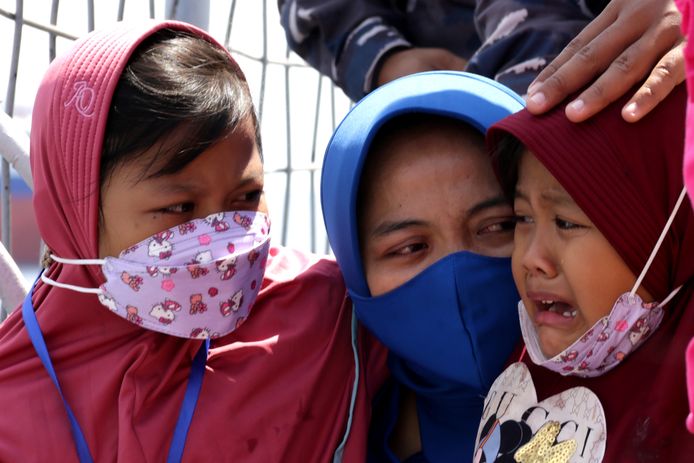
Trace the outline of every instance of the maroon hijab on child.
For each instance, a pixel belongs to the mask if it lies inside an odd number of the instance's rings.
[[[524,110],[501,121],[489,130],[488,140],[492,149],[503,134],[511,134],[523,143],[562,185],[620,255],[636,276],[640,274],[666,222],[683,187],[682,165],[685,125],[686,89],[681,85],[640,122],[628,123],[621,118],[621,109],[626,102],[625,96],[586,122],[575,124],[566,119],[563,105],[545,115],[536,117]],[[685,372],[685,347],[694,334],[694,215],[689,203],[684,201],[652,266],[646,275],[643,285],[659,302],[679,285],[685,285],[677,296],[665,306],[665,319],[649,340],[612,371],[595,378],[564,377],[533,364],[526,355],[523,361],[529,366],[540,400],[575,386],[585,386],[597,394],[604,408],[607,425],[607,445],[604,462],[690,461],[694,452],[694,437],[687,432],[684,422],[688,412]]]

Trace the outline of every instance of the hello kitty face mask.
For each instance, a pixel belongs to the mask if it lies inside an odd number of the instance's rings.
[[[269,235],[269,218],[262,212],[233,211],[213,214],[158,233],[123,251],[117,258],[93,259],[67,259],[51,256],[57,262],[72,265],[100,265],[107,281],[98,288],[85,288],[54,281],[42,274],[41,279],[47,284],[80,292],[97,294],[100,302],[116,314],[144,328],[183,338],[215,338],[229,333],[235,329],[248,317],[261,285],[270,244]]]
[[[522,335],[530,358],[535,364],[546,368],[565,376],[594,377],[601,376],[619,364],[631,353],[644,343],[659,326],[664,315],[663,308],[678,292],[682,287],[675,288],[662,302],[646,303],[636,294],[667,233],[687,192],[683,189],[669,218],[648,260],[630,292],[626,292],[619,297],[608,315],[600,319],[580,338],[560,353],[549,359],[542,352],[536,328],[521,300],[518,307]]]

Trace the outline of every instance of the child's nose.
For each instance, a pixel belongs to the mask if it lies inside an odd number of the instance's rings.
[[[557,267],[555,263],[554,253],[552,252],[551,245],[548,238],[538,233],[536,233],[526,239],[524,243],[516,243],[518,251],[522,253],[521,261],[525,270],[532,275],[539,276],[543,276],[547,278],[552,278],[557,275]]]

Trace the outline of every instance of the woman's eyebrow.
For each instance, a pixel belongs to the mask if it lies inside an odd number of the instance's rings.
[[[502,205],[508,206],[509,202],[507,198],[503,195],[499,195],[482,201],[476,204],[468,210],[465,214],[468,218],[475,215],[480,213],[485,210],[496,207]]]
[[[386,221],[381,223],[372,231],[370,235],[375,238],[376,237],[381,237],[388,234],[411,227],[420,226],[424,226],[428,224],[428,222],[420,220],[410,219],[406,219],[404,220],[390,221]]]
[[[185,183],[166,181],[168,182],[161,182],[153,187],[159,192],[167,194],[187,194],[200,192],[200,187],[193,183]]]

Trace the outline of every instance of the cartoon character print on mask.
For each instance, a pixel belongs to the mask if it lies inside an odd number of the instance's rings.
[[[150,312],[150,316],[156,319],[161,323],[167,325],[174,321],[175,317],[175,312],[180,311],[181,305],[176,302],[171,300],[165,299],[164,302],[157,304],[153,306]]]
[[[220,275],[220,279],[224,281],[228,280],[232,278],[236,272],[236,256],[231,256],[229,258],[215,262],[216,268]]]
[[[183,235],[194,232],[197,228],[194,222],[187,222],[179,225],[178,228],[180,234]]]
[[[175,236],[171,230],[165,230],[154,235],[148,245],[148,256],[164,260],[170,258],[173,252],[173,247],[170,240]]]
[[[112,297],[105,293],[101,293],[97,295],[100,302],[100,303],[108,308],[112,311],[116,311],[117,309],[116,302]]]
[[[131,275],[127,272],[121,272],[121,280],[127,285],[134,291],[139,291],[143,283],[143,277],[136,275]]]
[[[243,303],[243,290],[239,289],[236,293],[235,292],[229,300],[223,301],[220,305],[220,311],[223,316],[229,316],[233,312],[237,312]]]
[[[515,463],[547,462],[600,463],[604,455],[606,440],[606,423],[603,408],[597,396],[587,388],[581,387],[572,388],[538,402],[533,382],[528,369],[523,363],[515,363],[508,367],[495,381],[486,398],[475,447],[474,463],[502,462]]]
[[[250,265],[253,266],[260,254],[256,251],[251,251],[248,255],[248,260]]]
[[[222,212],[209,215],[204,219],[207,224],[211,227],[217,232],[225,231],[229,229],[229,224],[224,220],[225,214]]]
[[[175,267],[169,266],[147,266],[146,269],[149,276],[153,278],[160,276],[162,277],[160,286],[163,290],[167,292],[171,292],[175,287],[175,283],[171,277],[179,270]]]
[[[240,226],[247,230],[249,230],[252,224],[252,220],[249,216],[243,215],[237,212],[234,212],[233,217],[233,221]]]
[[[143,325],[143,320],[138,314],[138,308],[134,306],[128,305],[126,308],[126,319],[131,322],[138,325]]]
[[[175,267],[163,266],[158,267],[156,266],[147,266],[146,269],[148,274],[152,277],[157,277],[159,274],[165,277],[177,272],[177,270]]]
[[[193,261],[187,267],[188,271],[193,279],[196,279],[202,276],[207,275],[209,271],[206,265],[213,261],[212,254],[210,250],[206,250],[204,251],[198,252]]]
[[[650,333],[650,327],[648,324],[647,319],[645,316],[638,319],[629,329],[629,339],[632,345],[636,345],[640,342],[642,338],[647,338]]]
[[[201,314],[207,310],[207,305],[203,301],[202,294],[194,294],[190,296],[190,315],[197,314]]]
[[[210,328],[205,328],[197,327],[199,328],[194,328],[191,332],[189,337],[195,339],[201,339],[214,338],[219,337],[219,333],[211,333]]]
[[[140,244],[136,244],[126,249],[121,252],[121,256],[124,256],[132,253],[136,251],[140,246]]]

